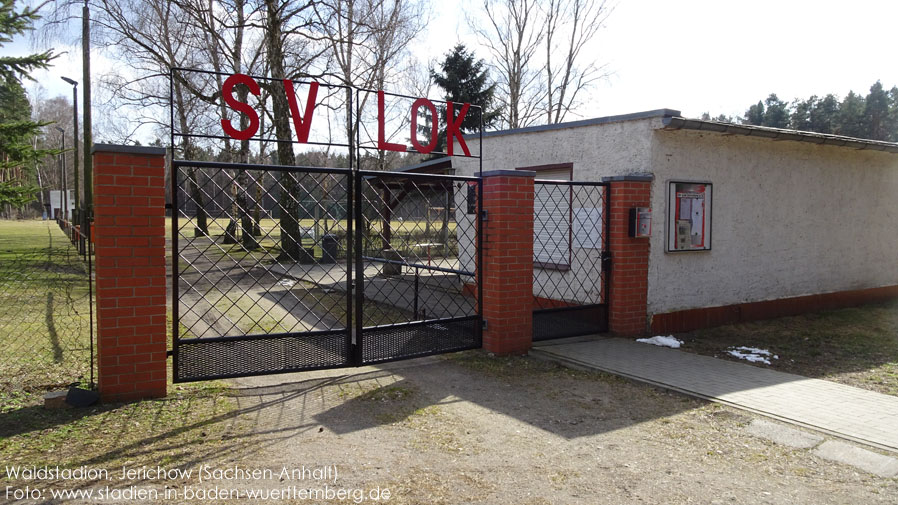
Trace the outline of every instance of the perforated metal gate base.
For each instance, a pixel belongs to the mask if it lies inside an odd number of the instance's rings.
[[[533,341],[539,341],[608,332],[608,310],[606,304],[598,304],[594,305],[534,310],[533,315]]]
[[[463,350],[481,347],[480,317],[472,317],[443,320],[380,328],[363,329],[362,350],[362,362],[368,364]]]
[[[343,331],[285,336],[266,336],[262,338],[247,337],[214,339],[186,339],[179,340],[174,382],[182,382],[302,371],[347,366],[349,362],[349,347],[346,330]]]

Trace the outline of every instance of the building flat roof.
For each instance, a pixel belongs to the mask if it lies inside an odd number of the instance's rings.
[[[790,140],[818,144],[850,147],[861,150],[873,150],[894,153],[898,153],[898,143],[803,131],[750,125],[727,123],[671,116],[662,118],[663,130],[685,130],[708,131],[730,134],[759,137],[777,140]]]
[[[682,112],[675,110],[666,108],[627,114],[610,116],[561,123],[526,127],[522,128],[483,132],[483,138],[526,133],[539,132],[596,125],[635,120],[679,116]],[[478,134],[463,135],[466,140],[479,138]]]
[[[894,153],[898,153],[898,143],[803,131],[696,119],[684,118],[678,110],[664,108],[634,113],[602,117],[555,124],[534,126],[522,128],[483,132],[483,138],[566,129],[645,119],[660,118],[663,130],[688,130],[705,131],[765,138],[776,140],[790,140],[825,145],[840,146],[863,150],[873,150]],[[479,138],[478,134],[464,135],[465,140],[475,140]]]

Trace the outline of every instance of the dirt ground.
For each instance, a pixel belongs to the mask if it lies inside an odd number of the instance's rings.
[[[251,424],[254,451],[239,463],[251,467],[338,465],[339,485],[350,488],[391,489],[391,504],[433,504],[768,503],[896,503],[898,480],[880,478],[748,435],[742,429],[753,417],[748,414],[600,374],[573,371],[527,358],[495,359],[476,351],[446,358],[420,360],[352,374],[322,374],[317,378],[305,376],[259,378],[238,380],[240,420]]]
[[[196,397],[177,385],[168,399],[117,408],[73,421],[49,420],[41,430],[5,427],[0,441],[5,465],[58,464],[108,468],[113,477],[104,481],[57,480],[37,483],[46,487],[89,490],[109,485],[121,491],[135,487],[174,493],[168,498],[104,500],[108,503],[288,503],[317,504],[376,503],[435,505],[478,504],[519,505],[659,503],[894,504],[898,491],[898,479],[885,479],[750,435],[744,429],[753,415],[598,373],[574,371],[530,358],[492,358],[480,350],[380,366],[232,380],[232,387]],[[161,480],[156,476],[133,476],[118,481],[122,466],[132,469],[158,466],[194,470],[191,477]],[[292,488],[293,496],[247,499],[246,491],[279,492]],[[310,490],[351,493],[315,499],[297,493]],[[6,478],[0,486],[35,486],[35,482]],[[100,501],[69,499],[39,503],[96,503]],[[323,480],[301,473],[304,469],[323,471]],[[83,435],[65,437],[65,432],[81,427]],[[220,494],[232,490],[243,492],[239,498]],[[6,499],[0,492],[0,503],[33,503]],[[270,475],[245,475],[268,470]],[[380,501],[371,498],[380,489]]]

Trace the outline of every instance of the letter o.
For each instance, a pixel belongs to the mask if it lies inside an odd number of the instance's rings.
[[[437,135],[437,124],[438,118],[435,105],[429,100],[425,98],[418,98],[413,104],[411,108],[411,133],[410,137],[412,145],[419,153],[426,154],[431,153],[437,145],[438,138]],[[430,139],[429,143],[425,146],[420,143],[417,138],[417,123],[418,111],[421,106],[425,106],[430,110],[432,115]]]

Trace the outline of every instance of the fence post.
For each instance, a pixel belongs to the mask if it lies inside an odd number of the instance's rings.
[[[635,207],[651,207],[651,190],[653,175],[630,175],[625,176],[606,177],[602,180],[609,184],[611,204],[609,219],[609,246],[612,264],[609,289],[609,330],[613,333],[624,336],[632,336],[644,334],[647,327],[647,286],[649,251],[649,238],[632,238],[628,236],[629,209]],[[662,223],[654,222],[652,233],[662,233]]]
[[[533,272],[534,171],[499,170],[482,173],[483,199],[481,207],[486,213],[483,225],[484,238],[482,244],[482,315],[488,325],[483,332],[483,347],[488,351],[501,355],[526,354],[532,345]]]
[[[167,383],[166,286],[164,210],[165,202],[165,150],[161,148],[96,144],[93,149],[94,167],[94,230],[96,265],[95,269],[97,313],[98,386],[102,401],[113,402],[165,396]]]

